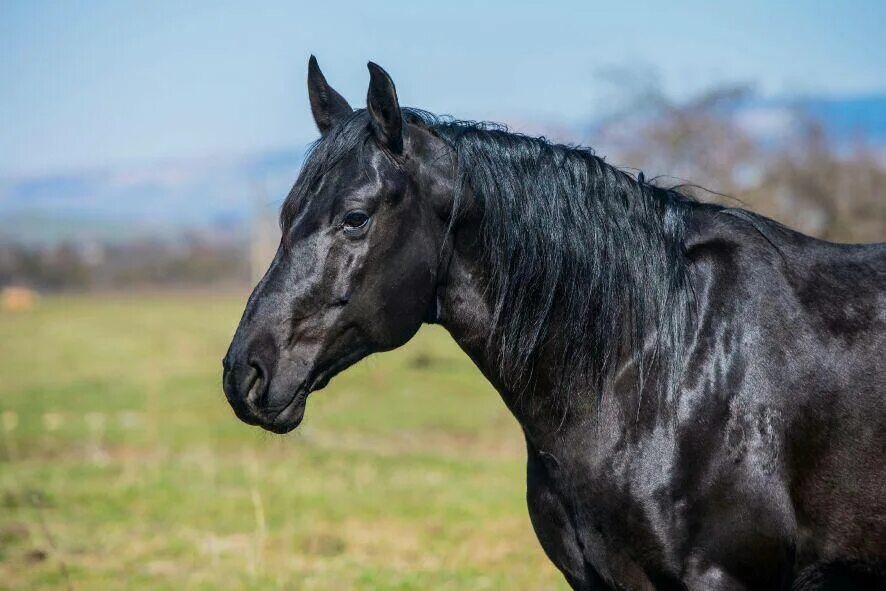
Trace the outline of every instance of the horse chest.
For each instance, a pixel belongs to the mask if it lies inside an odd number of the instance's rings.
[[[612,469],[619,462],[613,461],[605,468],[598,464],[570,463],[556,459],[556,455],[530,450],[527,474],[527,497],[531,520],[543,548],[554,563],[563,571],[573,588],[607,588],[605,580],[616,581],[625,588],[636,589],[668,588],[680,570],[673,556],[679,532],[674,531],[672,519],[660,509],[651,492],[642,490],[631,484],[627,466]]]
[[[530,449],[527,475],[529,508],[532,521],[544,549],[562,571],[579,573],[570,582],[575,589],[604,588],[607,581],[615,581],[623,589],[713,588],[743,588],[735,577],[762,587],[776,586],[788,576],[790,537],[793,527],[787,499],[775,473],[768,477],[765,495],[751,494],[758,487],[763,462],[750,451],[745,459],[736,463],[731,455],[717,459],[682,454],[677,440],[662,433],[651,432],[642,444],[613,446],[577,457],[562,449],[552,454]],[[704,464],[723,476],[711,487],[685,477],[686,471],[695,472]],[[744,563],[756,565],[752,572],[745,572]],[[571,449],[589,449],[582,445]]]

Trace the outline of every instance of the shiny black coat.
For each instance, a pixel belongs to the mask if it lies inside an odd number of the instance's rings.
[[[309,395],[363,356],[401,346],[427,321],[443,325],[500,393],[526,434],[529,515],[543,548],[575,589],[792,589],[883,588],[886,551],[886,245],[838,245],[811,239],[752,213],[697,203],[674,190],[659,188],[608,165],[590,151],[511,134],[494,126],[438,120],[423,112],[400,109],[392,80],[371,62],[367,109],[355,111],[326,81],[312,57],[308,93],[321,134],[282,210],[283,239],[274,261],[253,292],[224,361],[224,391],[238,418],[282,434],[301,423]]]
[[[827,244],[767,223],[763,234],[744,219],[701,209],[692,218],[685,241],[699,307],[677,396],[662,407],[665,412],[644,414],[635,422],[636,400],[629,383],[603,406],[601,418],[573,421],[540,442],[529,436],[528,497],[532,522],[547,553],[576,589],[641,588],[682,589],[781,589],[882,588],[886,547],[886,335],[886,247]]]

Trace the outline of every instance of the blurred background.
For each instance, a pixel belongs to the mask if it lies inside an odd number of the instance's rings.
[[[613,164],[640,169],[663,184],[698,183],[711,191],[697,196],[749,208],[827,240],[859,242],[886,240],[886,3],[802,3],[626,3],[434,2],[419,0],[406,3],[13,2],[0,5],[0,401],[0,589],[565,589],[538,546],[525,513],[522,435],[494,392],[442,330],[425,327],[407,347],[363,361],[312,397],[303,427],[282,438],[237,423],[220,390],[220,362],[253,282],[265,270],[279,239],[276,213],[298,171],[306,146],[316,138],[305,89],[307,57],[314,52],[331,83],[356,106],[363,106],[370,58],[391,72],[403,104],[465,119],[502,121],[519,131],[591,146]]]

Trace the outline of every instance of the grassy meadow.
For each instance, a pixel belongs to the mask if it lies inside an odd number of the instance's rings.
[[[243,298],[225,295],[46,296],[28,310],[0,314],[0,589],[30,590],[171,589],[237,590],[242,589],[332,590],[351,589],[566,589],[562,579],[545,558],[531,529],[525,506],[524,454],[520,432],[498,397],[442,329],[427,326],[405,348],[369,358],[336,378],[325,390],[311,395],[304,424],[292,435],[276,436],[237,422],[220,389],[220,361],[242,309]]]

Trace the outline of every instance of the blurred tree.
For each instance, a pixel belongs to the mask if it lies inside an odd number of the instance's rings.
[[[647,179],[653,178],[662,186],[689,185],[686,190],[700,198],[755,210],[808,234],[829,240],[851,242],[868,242],[886,240],[886,167],[883,160],[859,137],[851,150],[840,149],[828,136],[822,124],[796,108],[784,136],[770,143],[751,136],[738,115],[753,95],[748,85],[733,85],[708,89],[681,103],[668,98],[658,85],[656,77],[645,75],[641,80],[632,72],[608,71],[605,80],[616,86],[615,108],[593,131],[593,145],[600,146],[613,162],[643,170]]]
[[[770,159],[760,183],[744,192],[743,199],[754,208],[802,231],[828,240],[847,242],[872,242],[886,240],[886,168],[860,138],[848,153],[839,153],[829,141],[821,123],[808,118],[802,118],[798,132],[792,140]]]

